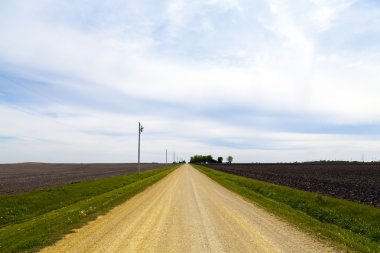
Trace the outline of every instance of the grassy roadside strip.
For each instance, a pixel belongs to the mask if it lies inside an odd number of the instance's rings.
[[[270,212],[294,224],[305,231],[315,234],[318,237],[329,241],[334,245],[348,251],[371,252],[380,252],[380,209],[343,200],[323,196],[318,194],[302,191],[292,188],[272,184],[231,174],[225,173],[202,166],[194,165],[194,167],[228,189],[258,204]]]
[[[123,176],[117,176],[72,183],[43,189],[19,194],[0,196],[0,228],[9,225],[23,222],[24,221],[40,215],[72,204],[85,199],[102,194],[109,191],[119,188],[134,182],[139,178],[142,179],[149,177],[162,171],[166,168],[144,171],[139,175],[136,173]]]
[[[113,207],[121,203],[135,195],[161,179],[177,168],[179,166],[169,166],[169,167],[143,172],[140,175],[140,180],[136,181],[136,175],[122,176],[129,182],[127,185],[93,196],[81,200],[66,206],[30,218],[20,223],[11,224],[4,227],[0,228],[0,252],[34,252],[42,248],[52,244],[56,241],[62,238],[65,234],[70,233],[73,229],[81,227],[89,221],[95,219],[97,216],[105,213]],[[130,177],[135,178],[134,183],[127,180]],[[100,187],[103,180],[96,180]],[[115,182],[118,186],[118,177],[114,177]],[[77,188],[80,195],[81,187]],[[39,194],[38,190],[35,194]]]

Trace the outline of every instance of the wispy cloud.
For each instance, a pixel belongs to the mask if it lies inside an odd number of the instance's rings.
[[[363,153],[375,158],[380,146],[380,103],[377,97],[380,92],[380,6],[374,1],[337,0],[333,1],[316,0],[287,3],[276,1],[211,0],[207,1],[94,1],[73,3],[41,0],[32,2],[16,1],[0,3],[0,113],[0,136],[14,136],[18,138],[0,140],[1,162],[35,160],[48,161],[135,161],[136,125],[138,121],[144,122],[147,130],[144,134],[145,161],[164,161],[163,149],[175,150],[185,158],[193,153],[234,154],[236,161],[269,161],[323,159],[360,159]]]

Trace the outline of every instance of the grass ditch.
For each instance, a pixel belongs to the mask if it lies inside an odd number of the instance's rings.
[[[54,187],[47,189],[16,195],[0,197],[0,217],[2,217],[2,226],[0,229],[0,252],[35,252],[40,249],[49,245],[60,239],[66,234],[94,219],[99,215],[106,213],[110,209],[147,188],[167,175],[178,167],[177,165],[167,167],[143,172],[139,174],[134,174],[103,179],[99,179]]]
[[[350,252],[380,252],[380,209],[344,200],[328,197],[313,193],[303,191],[292,188],[268,183],[218,171],[202,166],[194,165],[194,167],[228,189],[258,204],[270,212],[294,224],[305,231],[313,234],[322,239],[327,240],[337,247]]]

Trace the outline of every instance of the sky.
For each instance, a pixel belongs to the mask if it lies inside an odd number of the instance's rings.
[[[106,0],[61,1],[57,0],[11,1],[0,0],[0,163],[25,162],[137,162],[138,121],[145,127],[141,137],[142,162],[165,162],[165,150],[168,149],[168,160],[172,163],[174,151],[177,158],[189,160],[190,155],[201,154],[226,157],[231,154],[236,162],[284,162],[322,160],[380,160],[380,2],[376,0],[294,0],[290,1],[264,0],[204,0],[200,1],[164,0]]]

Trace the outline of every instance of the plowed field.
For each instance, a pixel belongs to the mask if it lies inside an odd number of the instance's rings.
[[[225,172],[243,176],[280,185],[292,187],[302,190],[318,193],[325,195],[348,200],[364,204],[372,205],[380,207],[380,163],[301,163],[271,164],[208,164],[207,167]]]
[[[10,194],[24,192],[47,187],[71,183],[73,182],[101,178],[130,174],[137,171],[137,164],[127,163],[123,164],[119,163],[97,164],[62,164],[40,163],[23,163],[19,164],[0,164],[0,194]],[[167,164],[151,164],[141,164],[141,171],[149,170],[167,166]]]

